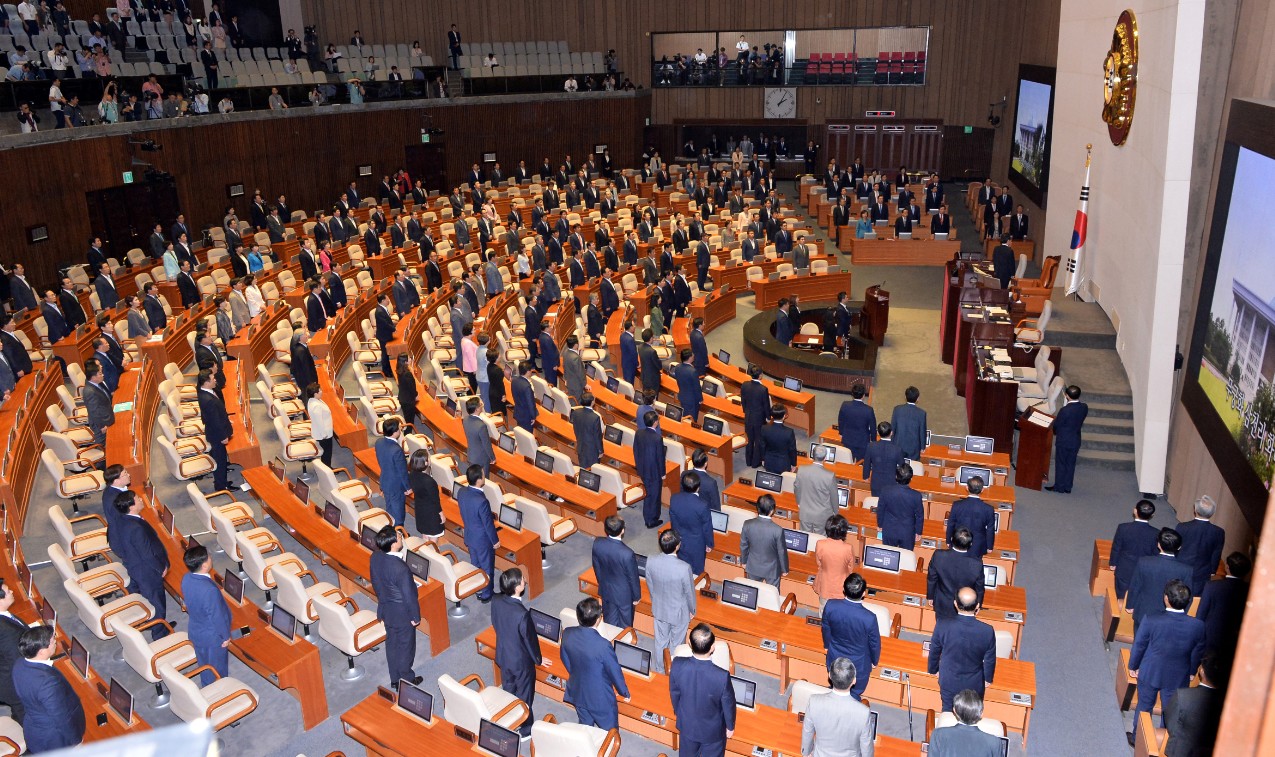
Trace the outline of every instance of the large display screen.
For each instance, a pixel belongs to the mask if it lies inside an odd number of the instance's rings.
[[[1008,174],[1011,181],[1030,199],[1040,207],[1044,207],[1044,194],[1047,186],[1050,136],[1054,90],[1055,69],[1021,64],[1019,74],[1012,138],[1011,161]]]
[[[1259,524],[1275,468],[1275,294],[1275,242],[1261,221],[1270,210],[1270,187],[1275,184],[1275,108],[1237,101],[1233,106],[1218,179],[1213,216],[1182,400],[1231,490],[1250,522]]]

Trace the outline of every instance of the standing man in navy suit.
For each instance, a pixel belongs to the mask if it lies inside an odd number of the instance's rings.
[[[721,510],[721,496],[719,483],[706,468],[708,461],[708,455],[704,450],[696,448],[692,453],[692,472],[699,476],[700,486],[697,494],[711,510]]]
[[[916,387],[910,385],[905,391],[905,404],[898,405],[892,410],[891,423],[893,430],[893,438],[908,460],[917,460],[926,443],[927,423],[927,412],[916,404],[919,399],[920,393]]]
[[[520,569],[515,567],[503,572],[500,579],[500,593],[494,597],[491,606],[491,619],[496,638],[495,657],[494,661],[500,673],[502,689],[515,696],[528,707],[528,715],[519,730],[523,738],[529,738],[534,720],[533,702],[536,682],[535,667],[543,663],[539,640],[529,610],[524,603],[526,584]]]
[[[864,459],[869,443],[876,440],[876,419],[874,409],[863,400],[867,389],[860,383],[856,383],[851,390],[852,399],[842,403],[838,413],[838,429],[841,435],[842,446],[848,448],[856,462]]]
[[[164,620],[166,612],[166,595],[163,580],[169,569],[169,561],[166,550],[151,525],[140,516],[144,503],[130,490],[117,495],[114,505],[119,515],[114,525],[108,529],[108,542],[127,570],[131,579],[129,592],[142,595],[154,608],[154,618]],[[164,637],[170,632],[164,625],[157,624],[151,628],[152,640]]]
[[[661,434],[656,425],[659,419],[658,413],[653,410],[647,410],[642,416],[641,426],[636,432],[633,448],[636,469],[644,487],[643,513],[644,525],[648,528],[655,528],[664,522],[660,517],[662,488],[665,472],[666,450]]]
[[[824,607],[821,627],[823,640],[827,653],[826,664],[830,669],[836,658],[846,658],[854,664],[858,676],[849,693],[859,701],[869,681],[872,669],[879,663],[881,650],[880,633],[876,615],[862,605],[868,588],[865,580],[857,571],[846,578],[843,585],[844,600],[830,600]]]
[[[877,425],[878,440],[869,444],[863,459],[863,473],[870,483],[870,491],[873,496],[879,496],[887,488],[892,487],[896,477],[897,468],[905,463],[903,451],[891,440],[893,429],[889,422],[883,421]]]
[[[393,520],[395,526],[403,525],[405,518],[405,498],[409,485],[406,458],[401,445],[402,423],[398,417],[390,417],[383,422],[382,427],[383,436],[375,443],[375,453],[381,473],[379,482],[387,511]]]
[[[533,388],[527,376],[532,370],[532,363],[526,359],[518,364],[518,374],[511,382],[511,389],[514,403],[513,412],[515,420],[518,426],[529,432],[534,432],[535,420],[538,415],[538,407],[535,400]]]
[[[204,368],[199,373],[197,378],[199,389],[197,395],[201,419],[204,425],[204,433],[209,445],[209,454],[217,464],[214,473],[214,489],[219,491],[229,489],[227,446],[233,436],[233,430],[222,395],[217,391],[218,373],[212,369]]]
[[[86,725],[84,710],[77,694],[61,672],[54,667],[51,660],[58,650],[58,643],[52,626],[36,626],[23,632],[18,644],[18,650],[23,659],[16,663],[13,672],[13,685],[25,711],[23,729],[28,753],[32,754],[58,750],[78,745],[83,741]]]
[[[1071,493],[1076,461],[1081,444],[1081,430],[1087,416],[1088,408],[1086,403],[1080,401],[1081,391],[1077,385],[1069,385],[1065,391],[1066,398],[1064,406],[1057,414],[1052,424],[1055,437],[1055,466],[1053,483],[1045,489],[1061,493]]]
[[[370,578],[377,601],[377,618],[384,623],[386,630],[386,652],[391,688],[396,688],[399,680],[406,680],[416,685],[423,679],[415,674],[412,667],[416,651],[416,629],[420,621],[420,610],[415,581],[404,559],[404,547],[401,535],[393,525],[386,524],[376,534],[376,549],[372,552],[370,560]]]
[[[744,416],[744,425],[747,444],[745,449],[747,467],[759,467],[762,461],[761,440],[762,432],[766,425],[772,406],[768,388],[759,380],[762,373],[759,366],[749,365],[748,370],[750,379],[741,386],[740,393],[741,403]]]
[[[1196,615],[1206,626],[1206,649],[1224,654],[1232,653],[1237,642],[1249,592],[1248,578],[1252,569],[1252,563],[1247,556],[1239,552],[1232,552],[1226,559],[1227,576],[1206,583]]]
[[[985,484],[980,476],[969,477],[967,484],[969,496],[956,501],[949,514],[946,531],[946,539],[950,542],[957,528],[964,526],[970,529],[973,539],[971,554],[979,559],[994,547],[995,539],[995,513],[991,505],[983,501],[980,496]]]
[[[1138,703],[1135,712],[1152,712],[1158,695],[1162,705],[1162,712],[1170,706],[1178,689],[1189,685],[1191,677],[1198,669],[1205,650],[1206,631],[1204,622],[1187,614],[1192,598],[1190,588],[1184,581],[1172,580],[1163,588],[1163,611],[1149,614],[1136,632],[1129,660],[1129,676],[1137,683]],[[1135,714],[1135,731],[1128,737],[1132,744],[1136,734],[1137,715]]]
[[[633,627],[634,605],[642,598],[635,552],[622,539],[626,524],[621,517],[613,515],[606,518],[604,522],[605,538],[594,539],[591,556],[602,605],[604,622],[620,628]]]
[[[690,631],[690,643],[692,656],[675,658],[672,662],[669,675],[670,695],[679,730],[679,757],[717,757],[725,753],[726,740],[733,736],[736,716],[736,701],[729,673],[715,664],[711,658],[715,643],[714,633],[707,624],[699,623]]]
[[[1169,581],[1178,580],[1189,586],[1194,573],[1191,566],[1176,557],[1183,543],[1180,534],[1171,528],[1162,528],[1158,535],[1158,555],[1140,558],[1137,563],[1124,602],[1125,611],[1133,615],[1135,635],[1142,620],[1162,609],[1162,599],[1164,590]]]
[[[690,348],[683,348],[680,352],[680,362],[674,367],[673,376],[678,388],[678,400],[681,404],[685,414],[692,422],[697,420],[699,412],[703,399],[703,392],[695,367],[691,364],[692,352]]]
[[[705,556],[714,546],[714,536],[709,507],[697,494],[700,484],[698,475],[690,470],[681,474],[680,483],[681,491],[670,498],[669,510],[671,527],[678,533],[682,541],[677,556],[689,564],[694,574],[698,575],[704,571]]]
[[[540,322],[539,351],[541,359],[541,371],[546,382],[551,386],[556,387],[560,368],[560,352],[550,330],[550,322],[545,319]]]
[[[981,605],[985,594],[983,565],[979,558],[970,553],[972,535],[967,527],[961,526],[949,541],[949,549],[934,551],[927,567],[927,597],[938,621],[956,617],[955,601],[959,591],[964,588],[973,589],[977,604]]]
[[[12,587],[0,580],[0,702],[9,706],[11,716],[19,725],[23,724],[25,712],[20,698],[15,690],[12,673],[21,658],[18,649],[21,636],[29,628],[26,624],[12,615],[10,611],[15,599]]]
[[[779,474],[790,471],[795,471],[797,466],[797,450],[794,430],[785,426],[784,422],[788,409],[777,403],[771,407],[770,423],[763,428],[760,437],[761,456],[762,467],[769,472]]]
[[[1137,502],[1133,510],[1133,521],[1123,523],[1118,526],[1113,539],[1109,557],[1109,566],[1114,572],[1115,591],[1117,599],[1123,599],[1127,592],[1138,561],[1143,557],[1157,555],[1159,531],[1149,523],[1155,512],[1155,504],[1149,500],[1144,499]]]
[[[790,302],[788,298],[781,298],[775,318],[775,331],[776,339],[781,343],[785,345],[790,345],[792,338],[797,334],[797,329],[789,315],[790,306]]]
[[[691,363],[695,368],[697,376],[703,378],[707,373],[709,357],[705,336],[703,332],[704,318],[697,317],[692,320],[692,326],[689,336],[692,358]]]
[[[896,464],[894,471],[895,485],[884,487],[879,496],[876,511],[876,521],[882,532],[882,543],[887,546],[911,550],[922,533],[924,524],[924,505],[922,495],[910,487],[913,471],[910,465],[905,462]]]
[[[489,583],[476,595],[481,602],[488,603],[492,598],[495,573],[495,550],[499,541],[490,506],[483,490],[484,481],[482,467],[473,463],[467,467],[465,475],[468,485],[459,492],[458,502],[464,528],[464,542],[472,564],[486,574]]]
[[[1176,529],[1182,538],[1182,545],[1177,558],[1192,567],[1193,575],[1190,584],[1193,596],[1203,592],[1204,586],[1218,569],[1225,540],[1225,530],[1209,522],[1216,511],[1216,502],[1208,495],[1201,495],[1194,505],[1194,519],[1178,524]]]
[[[928,662],[928,673],[938,674],[943,713],[952,711],[954,695],[963,690],[970,689],[982,697],[993,680],[996,666],[995,632],[991,626],[975,618],[978,606],[975,590],[965,587],[958,592],[955,602],[957,616],[937,624],[932,636]]]
[[[623,328],[620,338],[620,366],[623,378],[628,384],[633,385],[637,376],[638,360],[638,350],[637,343],[634,333],[635,325],[632,318],[626,318],[623,323]]]
[[[576,605],[577,627],[565,629],[562,634],[561,658],[569,676],[564,701],[575,707],[579,724],[595,726],[604,730],[618,728],[618,705],[615,698],[616,692],[627,701],[630,695],[613,646],[598,633],[596,626],[602,615],[602,607],[596,599],[587,597]]]
[[[188,617],[187,633],[194,647],[198,665],[209,665],[220,676],[227,677],[231,623],[231,613],[221,589],[211,576],[213,566],[211,557],[206,547],[197,544],[186,550],[182,558],[189,572],[182,578],[181,589]],[[201,685],[206,686],[218,679],[211,673],[205,670],[201,675]]]

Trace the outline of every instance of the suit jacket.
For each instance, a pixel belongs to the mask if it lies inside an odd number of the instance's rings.
[[[162,303],[156,295],[148,295],[143,300],[143,306],[152,333],[163,330],[166,326],[167,320],[167,316]]]
[[[377,618],[390,627],[408,627],[420,621],[420,611],[415,582],[410,571],[403,559],[377,549],[372,551],[370,562],[370,575],[373,589],[377,599]]]
[[[578,401],[585,391],[586,381],[584,364],[579,352],[575,350],[568,349],[562,356],[562,367],[568,394],[571,398]]]
[[[200,411],[200,416],[205,428],[205,436],[210,443],[216,445],[221,444],[233,436],[233,430],[223,399],[217,392],[201,388],[197,393],[197,397]]]
[[[764,469],[773,473],[781,473],[788,470],[797,465],[797,450],[795,432],[782,423],[771,421],[760,431],[760,442]]]
[[[539,336],[538,343],[541,360],[542,373],[550,384],[556,384],[561,367],[560,365],[561,357],[560,352],[550,333],[542,331]]]
[[[59,289],[57,293],[61,311],[65,314],[68,328],[73,329],[88,322],[82,303],[76,295],[63,289]],[[103,304],[104,308],[109,306]]]
[[[1029,233],[1029,218],[1025,213],[1021,216],[1015,214],[1010,217],[1010,233],[1012,238],[1018,240],[1025,239]]]
[[[1129,661],[1129,670],[1138,672],[1138,682],[1162,689],[1174,690],[1188,685],[1192,676],[1198,669],[1205,650],[1205,627],[1204,622],[1183,612],[1166,610],[1149,614],[1141,619],[1135,635]]]
[[[1110,551],[1109,564],[1113,567],[1117,596],[1122,598],[1127,591],[1138,562],[1142,557],[1155,556],[1158,552],[1158,536],[1159,530],[1147,522],[1135,520],[1119,524],[1116,530]]]
[[[75,691],[60,671],[51,666],[25,659],[17,662],[13,670],[13,686],[25,709],[23,728],[28,753],[52,751],[73,746],[82,742],[86,726],[84,710]]]
[[[954,726],[933,729],[930,738],[930,756],[935,757],[998,757],[1001,753],[1001,743],[999,738],[983,732],[974,726],[958,723]]]
[[[525,604],[516,597],[498,594],[492,598],[491,611],[492,625],[496,635],[495,663],[501,671],[503,678],[514,678],[518,673],[529,672],[542,661],[540,645],[529,610]]]
[[[1055,435],[1055,444],[1057,448],[1071,450],[1078,449],[1081,444],[1081,430],[1088,411],[1087,404],[1080,402],[1068,402],[1059,411],[1052,424],[1052,428]]]
[[[824,608],[821,630],[827,653],[826,663],[830,666],[837,657],[844,657],[854,663],[859,680],[864,680],[879,661],[881,649],[880,633],[877,617],[860,602],[843,599],[829,601]]]
[[[771,401],[768,388],[762,382],[755,380],[750,380],[742,384],[740,392],[741,402],[745,420],[745,426],[753,428],[759,433],[771,410]]]
[[[1181,687],[1164,710],[1164,720],[1169,736],[1164,752],[1166,757],[1207,757],[1213,753],[1225,696],[1223,692],[1208,686]]]
[[[285,231],[282,218],[272,215],[267,218],[267,233],[272,244],[283,243]]]
[[[189,308],[198,304],[201,300],[201,296],[197,284],[192,275],[182,271],[177,278],[177,282],[183,308]]]
[[[1203,590],[1205,585],[1218,568],[1225,540],[1225,530],[1205,520],[1195,519],[1178,524],[1176,529],[1182,537],[1182,544],[1176,558],[1191,565],[1193,569],[1193,575],[1190,583],[1193,595],[1198,596]]]
[[[673,659],[669,675],[670,694],[681,738],[691,742],[708,743],[724,742],[727,731],[735,728],[736,702],[729,673],[709,660],[691,657]]]
[[[190,639],[197,647],[208,647],[218,645],[230,639],[231,617],[229,607],[220,588],[209,576],[192,573],[188,573],[182,578],[181,587],[188,617],[188,625],[187,632]]]
[[[933,552],[927,571],[927,599],[933,601],[935,615],[939,618],[952,618],[958,614],[953,603],[957,593],[962,588],[973,588],[977,596],[977,601],[981,604],[984,598],[983,569],[982,561],[970,552],[960,552],[950,548]]]
[[[110,389],[103,384],[97,384],[90,382],[86,382],[82,394],[88,417],[88,426],[96,434],[113,424],[115,420],[113,397]]]
[[[646,582],[651,600],[653,617],[658,621],[685,628],[696,611],[696,592],[694,588],[694,576],[689,565],[675,555],[658,554],[649,557],[646,566]]]
[[[376,339],[384,344],[394,340],[396,332],[396,328],[391,316],[385,307],[378,305],[374,311],[375,331]]]
[[[4,355],[12,370],[30,374],[34,368],[30,356],[25,347],[16,337],[6,331],[0,330],[0,342]]]
[[[644,387],[658,387],[660,383],[660,376],[661,370],[659,358],[653,346],[646,343],[639,343],[637,349],[641,378]],[[638,418],[639,426],[642,419]]]
[[[130,309],[127,318],[128,330],[129,336],[135,340],[144,337],[150,336],[152,332],[149,322],[144,313]]]
[[[861,400],[850,400],[842,403],[838,413],[838,427],[841,435],[842,445],[849,449],[856,460],[863,460],[869,444],[876,439],[876,418],[874,408]]]
[[[22,658],[18,650],[18,644],[20,636],[28,627],[25,623],[10,615],[6,617],[0,615],[0,701],[12,704],[18,703],[18,696],[14,688],[14,683],[12,673],[15,666]]]
[[[236,290],[232,289],[227,296],[231,309],[231,314],[233,326],[236,332],[250,324],[252,316],[245,295]]]
[[[969,496],[956,501],[949,514],[946,532],[946,539],[950,544],[958,526],[965,526],[970,529],[973,539],[970,550],[971,555],[980,558],[995,546],[995,513],[992,506],[977,497]]]
[[[108,530],[108,540],[113,551],[125,565],[133,582],[141,588],[162,586],[164,573],[169,567],[169,561],[166,549],[151,525],[139,516],[121,515]],[[110,530],[118,530],[118,535],[111,535]]]
[[[863,459],[863,469],[864,477],[870,480],[870,488],[872,495],[878,496],[887,488],[893,486],[896,480],[896,467],[904,462],[904,454],[900,447],[889,439],[882,439],[869,444]]]
[[[678,492],[669,499],[669,519],[671,527],[676,530],[682,539],[677,556],[687,562],[696,575],[703,572],[706,553],[706,549],[714,546],[714,536],[709,509],[699,497],[689,492]]]
[[[708,350],[705,337],[701,330],[692,330],[689,335],[690,345],[692,352],[692,357],[691,361],[695,368],[698,376],[702,377],[707,374],[708,364]]]
[[[882,533],[882,541],[888,545],[902,546],[907,549],[912,549],[916,539],[923,533],[924,519],[924,505],[922,495],[908,486],[896,483],[883,488],[879,495],[876,514],[876,522]]]
[[[92,357],[97,360],[101,368],[102,381],[112,394],[118,387],[120,375],[120,368],[108,354],[104,354],[100,352],[95,352]]]
[[[627,698],[629,693],[613,647],[593,628],[577,626],[565,629],[562,634],[561,659],[569,675],[566,685],[565,703],[580,706],[596,716],[600,713],[609,716],[610,720],[615,721],[618,707],[614,691]]]
[[[602,536],[595,539],[592,546],[591,555],[592,566],[598,582],[599,594],[603,602],[623,607],[630,606],[641,598],[641,588],[637,568],[636,556],[632,549],[619,539]]]
[[[892,410],[891,423],[893,430],[892,438],[908,459],[917,460],[925,446],[925,441],[927,426],[927,415],[924,409],[912,403],[899,404]]]
[[[485,564],[487,557],[491,555],[499,541],[490,506],[484,492],[471,486],[465,486],[459,493],[458,503],[464,527],[464,542],[472,563],[479,567]]]
[[[1152,556],[1142,557],[1137,561],[1125,600],[1125,606],[1130,609],[1136,622],[1140,622],[1143,618],[1163,610],[1164,589],[1168,582],[1174,579],[1182,580],[1189,585],[1192,579],[1193,573],[1191,565],[1173,556],[1157,554]]]
[[[583,469],[588,469],[602,458],[603,444],[603,433],[601,416],[590,408],[578,407],[571,410],[570,419],[574,432],[579,466]]]
[[[788,552],[784,542],[783,529],[770,518],[761,516],[747,520],[741,528],[740,545],[740,563],[745,566],[746,573],[749,577],[773,583],[789,570]]]
[[[874,750],[873,739],[869,724],[869,708],[848,694],[828,692],[809,698],[803,723],[801,754],[813,757],[872,757]]]
[[[640,477],[646,486],[654,482],[662,481],[665,474],[665,466],[666,454],[665,446],[659,431],[651,428],[639,428],[636,433],[633,447],[634,451],[635,466]]]
[[[993,680],[996,666],[995,632],[991,626],[969,615],[959,615],[938,623],[932,635],[928,666],[929,674],[938,673],[940,690],[954,694],[968,688],[980,693],[985,690],[985,683]]]
[[[992,255],[993,273],[994,277],[1000,280],[1002,289],[1007,289],[1015,271],[1016,265],[1013,250],[1004,243],[993,249]]]
[[[674,368],[673,375],[678,388],[678,401],[689,416],[697,416],[703,399],[703,393],[700,385],[700,381],[695,369],[690,363],[679,363]]]
[[[1224,578],[1211,581],[1204,588],[1196,616],[1206,624],[1206,648],[1218,650],[1232,650],[1237,642],[1249,591],[1249,583],[1243,580],[1228,576]]]
[[[495,462],[495,458],[490,433],[487,424],[475,415],[466,415],[462,422],[467,444],[466,455],[468,464],[488,465]]]
[[[94,288],[98,295],[102,309],[113,309],[118,304],[119,298],[115,285],[108,277],[99,275],[94,282]]]
[[[721,511],[721,497],[719,484],[716,478],[707,471],[696,468],[692,470],[697,474],[700,483],[700,487],[697,494],[711,510]]]
[[[383,436],[375,442],[375,454],[381,470],[380,485],[383,492],[388,496],[397,498],[403,496],[410,487],[405,457],[399,442],[392,438]]]
[[[294,341],[290,349],[291,358],[290,369],[298,388],[317,382],[317,371],[312,353],[307,345],[303,344],[299,341]]]
[[[518,426],[528,429],[533,429],[538,410],[534,395],[534,391],[530,382],[525,376],[516,376],[511,381],[511,388],[514,404],[514,416]]]

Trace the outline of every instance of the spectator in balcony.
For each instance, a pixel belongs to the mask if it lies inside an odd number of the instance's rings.
[[[268,105],[270,110],[274,111],[287,109],[288,105],[284,101],[277,87],[271,87],[271,93],[268,100]]]
[[[227,34],[231,44],[234,48],[239,48],[245,46],[246,40],[237,16],[232,15],[229,23],[226,28]]]
[[[72,75],[71,64],[71,60],[65,49],[63,43],[59,42],[54,45],[53,49],[46,53],[46,57],[49,67],[52,71],[54,77],[64,79]]]
[[[451,59],[451,66],[452,70],[459,70],[458,60],[463,51],[461,44],[461,35],[457,28],[456,24],[452,24],[447,36],[448,42],[449,55]]]
[[[365,41],[361,34],[360,30],[356,29],[354,31],[350,41],[350,45],[361,49],[365,45]]]
[[[194,96],[192,104],[192,111],[197,115],[205,115],[209,113],[209,95],[205,92],[201,91]]]
[[[178,99],[176,92],[170,92],[167,99],[162,102],[162,118],[177,118],[181,113],[181,104]]]
[[[233,101],[228,96],[224,96],[219,102],[218,107],[219,113],[224,114],[229,114],[234,112],[235,108]]]
[[[158,81],[156,75],[150,75],[147,80],[142,86],[142,90],[143,96],[155,95],[161,97],[164,95],[164,90]]]
[[[489,53],[483,61],[483,66],[486,68],[496,68],[500,65],[494,53]]]
[[[98,107],[98,112],[101,122],[105,124],[113,124],[118,122],[119,118],[119,108],[116,99],[116,83],[112,82],[106,86],[101,102]]]
[[[419,41],[413,41],[410,53],[411,61],[412,59],[414,65],[422,63],[426,55],[420,45]]]
[[[380,68],[380,64],[377,63],[375,56],[369,56],[366,61],[364,67],[365,76],[370,80],[374,80],[376,71]]]
[[[127,100],[122,102],[120,110],[122,120],[130,122],[143,120],[145,116],[144,107],[135,94],[129,94]]]
[[[319,106],[327,104],[327,99],[318,85],[315,85],[312,89],[308,96],[311,106]]]
[[[289,29],[285,41],[285,45],[288,50],[288,58],[293,61],[305,57],[302,47],[302,40],[298,38],[294,29]]]
[[[609,49],[604,58],[604,62],[605,70],[612,75],[618,73],[618,57],[614,49]]]
[[[588,92],[595,91],[596,85],[592,76],[586,76],[584,84],[583,91]]]
[[[354,77],[349,80],[347,84],[349,99],[350,104],[363,104],[365,95],[365,89],[360,79]]]
[[[111,48],[122,51],[126,45],[126,36],[125,23],[116,12],[108,14],[109,21],[104,27],[103,31],[110,43]],[[187,46],[193,46],[193,42],[188,42]]]
[[[186,40],[186,47],[195,47],[196,41],[196,29],[193,17],[189,12],[182,17],[182,27]],[[122,49],[123,45],[123,36],[121,36],[121,40],[116,49]]]
[[[82,127],[88,125],[79,106],[79,99],[78,95],[73,95],[67,102],[65,110],[68,126],[73,127]]]
[[[38,131],[39,118],[31,110],[29,104],[22,102],[17,118],[19,122],[21,133],[30,133]]]
[[[402,96],[403,92],[403,76],[399,71],[397,66],[392,66],[388,77],[389,83],[386,89],[387,96],[397,98]]]
[[[331,73],[336,73],[337,69],[337,61],[343,57],[342,53],[338,51],[334,45],[329,44],[324,55],[324,59],[325,65]]]
[[[39,9],[38,4],[29,0],[22,0],[17,7],[18,15],[28,36],[33,36],[39,33],[40,29],[39,20]]]
[[[740,73],[743,73],[748,62],[750,47],[744,35],[741,34],[736,44],[737,62]]]
[[[207,86],[209,90],[215,90],[218,86],[218,59],[217,55],[213,50],[211,42],[204,42],[202,51],[200,53],[200,62],[205,69]]]
[[[48,93],[48,100],[51,111],[55,118],[55,129],[60,129],[66,127],[65,113],[64,109],[67,102],[61,90],[61,79],[54,78]]]
[[[115,0],[114,4],[116,8],[117,13],[120,18],[126,21],[131,19],[132,15],[132,9],[131,0]]]
[[[211,32],[213,45],[216,50],[223,51],[227,50],[227,36],[226,31],[219,19],[212,24]]]
[[[636,89],[634,84],[627,76],[623,81],[620,86],[621,91],[632,91]]]
[[[578,91],[578,84],[574,76],[575,75],[569,75],[565,81],[563,88],[565,92],[574,92]]]

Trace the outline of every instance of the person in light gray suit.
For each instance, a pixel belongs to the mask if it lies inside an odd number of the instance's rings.
[[[953,702],[953,713],[959,722],[953,726],[934,729],[931,734],[929,753],[931,757],[998,757],[1001,753],[1001,739],[978,729],[978,723],[982,720],[983,706],[982,697],[973,689],[965,689],[955,695]]]
[[[131,295],[126,298],[128,313],[127,319],[128,335],[132,340],[139,340],[150,336],[152,332],[148,319],[143,309],[141,298],[137,295]]]
[[[869,708],[854,698],[850,691],[856,679],[854,664],[842,656],[833,661],[828,675],[833,691],[810,697],[803,722],[801,753],[804,757],[874,757],[873,735],[869,726]]]
[[[496,261],[496,253],[490,252],[488,257],[484,272],[486,294],[489,298],[499,296],[504,290],[504,281]]]
[[[787,574],[789,568],[787,551],[784,541],[783,529],[772,520],[776,502],[771,494],[763,494],[757,502],[759,517],[748,520],[742,526],[740,540],[740,562],[744,565],[746,577],[752,580],[762,581],[778,588],[781,576]]]
[[[685,642],[690,620],[696,611],[696,594],[692,570],[687,563],[675,555],[682,542],[676,531],[670,528],[661,533],[658,540],[661,554],[648,558],[646,565],[646,582],[651,598],[656,647],[655,658],[657,668],[664,672],[664,649],[671,656],[678,645]]]
[[[926,443],[927,421],[926,411],[917,405],[920,393],[916,387],[910,385],[905,391],[906,403],[895,406],[892,411],[891,424],[893,428],[893,439],[908,460],[917,460]]]
[[[81,393],[86,408],[88,419],[87,424],[94,436],[94,443],[104,448],[107,428],[115,423],[114,405],[112,392],[105,384],[100,363],[94,358],[86,359],[84,370],[86,381]]]
[[[566,350],[563,354],[562,363],[567,392],[570,397],[576,404],[580,404],[586,387],[585,369],[579,350],[579,338],[573,333],[566,340]]]
[[[480,401],[478,397],[470,397],[466,402],[465,406],[467,414],[463,421],[463,427],[466,438],[466,465],[479,465],[483,470],[484,479],[489,476],[490,466],[495,460],[492,440],[487,424],[477,416]]]
[[[251,323],[251,312],[244,293],[247,283],[246,277],[237,279],[232,282],[232,288],[227,296],[231,307],[234,328],[238,331]]]
[[[800,269],[809,268],[810,262],[810,252],[805,240],[805,235],[798,237],[798,242],[793,249],[793,255],[792,264],[795,269]]]
[[[824,464],[824,455],[829,449],[822,445],[815,448],[812,458],[813,464],[798,467],[794,488],[794,492],[798,505],[800,523],[803,530],[814,533],[821,533],[828,518],[838,513],[836,476]]]

